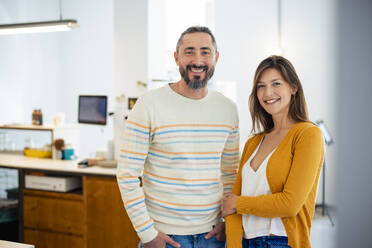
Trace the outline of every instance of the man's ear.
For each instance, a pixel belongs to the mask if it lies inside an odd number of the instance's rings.
[[[174,58],[177,65],[178,65],[179,61],[178,54],[175,50],[174,54]]]
[[[215,60],[215,62],[216,64],[219,58],[219,53],[220,52],[216,51]]]

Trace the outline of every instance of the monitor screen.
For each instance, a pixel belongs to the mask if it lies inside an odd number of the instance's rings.
[[[107,115],[107,96],[100,96],[84,95],[80,95],[79,98],[78,122],[81,123],[93,124],[106,125]]]

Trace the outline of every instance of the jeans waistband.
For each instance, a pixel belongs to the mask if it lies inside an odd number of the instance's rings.
[[[262,237],[258,237],[250,239],[244,239],[250,242],[260,242],[275,241],[279,241],[288,242],[288,238],[285,236],[260,236]]]

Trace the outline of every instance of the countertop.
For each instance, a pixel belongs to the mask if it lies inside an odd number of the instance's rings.
[[[116,174],[116,168],[107,168],[95,166],[84,168],[78,168],[77,163],[81,160],[55,160],[43,158],[44,159],[38,158],[27,157],[22,155],[8,154],[0,154],[0,167],[12,168],[17,169],[29,169],[49,171],[58,172],[64,172],[82,174],[96,175],[115,176]]]

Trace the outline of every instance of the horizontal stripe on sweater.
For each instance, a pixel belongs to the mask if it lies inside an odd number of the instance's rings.
[[[185,187],[179,188],[175,187],[171,187],[168,185],[163,185],[157,184],[156,187],[158,189],[165,189],[164,192],[166,193],[170,192],[174,192],[174,195],[178,194],[182,195],[184,191],[185,192],[189,192],[191,194],[197,194],[201,192],[205,192],[208,191],[208,193],[212,194],[212,192],[219,192],[220,188],[219,185],[209,185],[208,187],[190,188],[183,188]],[[151,188],[151,192],[153,187],[151,187],[154,183],[150,181],[149,181],[147,177],[143,177],[143,181],[147,183],[148,183],[148,185],[143,187],[146,189],[149,189],[149,185]]]
[[[143,232],[154,226],[154,223],[151,223],[150,225],[140,230],[137,230],[138,234],[139,233]]]
[[[171,157],[163,155],[158,154],[153,152],[150,152],[147,154],[152,155],[161,158],[172,160],[218,160],[221,158],[217,156],[207,157],[184,157],[180,156],[176,157]]]
[[[219,185],[219,182],[209,183],[200,183],[196,184],[194,183],[190,184],[182,183],[175,183],[161,180],[148,177],[145,174],[144,177],[145,178],[153,182],[154,182],[162,184],[178,186],[192,187],[209,186],[215,185]]]
[[[218,187],[216,190],[209,190],[208,193],[202,193],[200,192],[205,192],[205,190],[189,190],[181,192],[182,191],[177,190],[173,191],[168,187],[159,187],[159,185],[156,189],[152,188],[151,187],[151,191],[157,192],[163,194],[177,196],[189,196],[193,197],[198,196],[208,196],[213,195],[221,191]],[[163,190],[159,189],[161,188],[165,189]],[[146,181],[145,179],[144,181]],[[199,192],[201,193],[198,193]]]
[[[219,154],[222,152],[169,152],[158,149],[151,147],[150,146],[149,150],[162,153],[169,154],[177,155],[184,154],[196,154],[200,155],[209,154]]]
[[[220,205],[220,201],[218,201],[206,204],[183,204],[171,202],[158,199],[157,199],[153,197],[148,196],[150,195],[146,195],[146,199],[149,199],[155,202],[164,204],[168,205],[184,207],[194,208],[195,207],[201,208],[202,207],[208,207],[218,205]]]
[[[187,163],[183,163],[167,165],[158,164],[153,162],[151,162],[151,165],[155,167],[160,168],[176,170],[196,171],[211,171],[220,170],[219,163],[214,163],[216,162],[210,163],[210,165],[214,165],[216,167],[199,167],[197,168],[193,167],[189,167],[193,164]],[[181,166],[186,166],[184,167],[179,167]],[[152,158],[151,160],[153,160]],[[205,166],[205,163],[204,164]]]
[[[160,207],[160,208],[174,211],[183,212],[210,212],[220,208],[220,205],[214,207],[206,208],[201,208],[195,209],[175,207],[167,207],[161,204],[159,204],[149,199],[145,199],[146,204],[150,204],[148,206],[154,205]]]
[[[233,127],[229,125],[221,124],[197,124],[191,123],[193,124],[179,124],[165,125],[157,127],[151,130],[153,132],[159,129],[167,128],[180,127],[225,127],[231,129],[238,129],[238,126]],[[150,127],[146,126],[136,122],[128,120],[128,121],[125,123],[130,124],[146,129],[150,129]]]
[[[193,220],[200,220],[204,218],[202,217],[192,217],[191,219],[192,214],[188,213],[186,217],[185,215],[180,216],[178,215],[176,216],[168,214],[165,214],[163,209],[157,207],[151,206],[151,208],[148,208],[148,210],[149,212],[157,215],[158,216],[162,216],[168,218],[180,220],[186,221]],[[204,216],[204,214],[200,215],[201,214],[197,214],[200,216]],[[156,210],[161,210],[159,211],[154,211]]]
[[[144,174],[154,176],[158,178],[167,179],[165,180],[180,181],[184,181],[197,182],[208,181],[219,182],[219,179],[217,178],[176,178],[168,177],[157,175],[148,171],[144,170]]]

